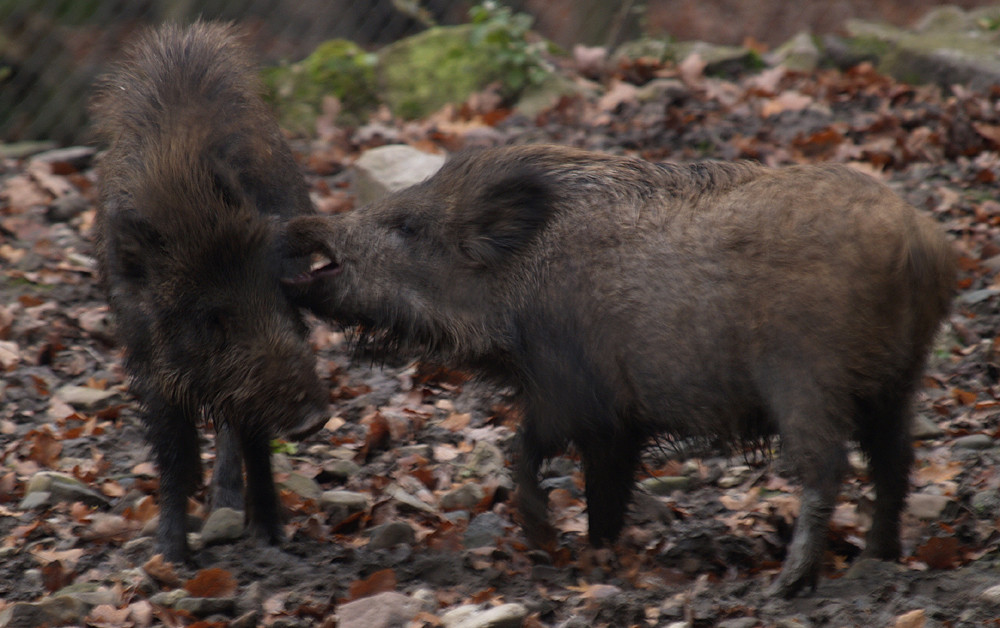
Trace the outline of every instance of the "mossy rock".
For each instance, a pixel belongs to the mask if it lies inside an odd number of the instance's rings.
[[[404,118],[418,118],[437,110],[446,104],[463,102],[472,94],[499,78],[500,71],[487,48],[473,45],[471,24],[451,27],[436,27],[386,46],[379,54],[378,79],[381,96],[393,112]]]
[[[321,113],[323,98],[329,95],[337,97],[342,105],[339,122],[350,124],[361,122],[377,104],[375,75],[377,55],[365,51],[353,42],[341,38],[321,43],[311,55],[297,63],[264,70],[263,77],[271,99],[276,106],[282,126],[295,134],[310,134],[314,130],[316,117]]]

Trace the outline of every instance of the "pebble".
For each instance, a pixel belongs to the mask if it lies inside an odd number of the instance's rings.
[[[994,439],[988,435],[984,434],[970,434],[954,439],[953,444],[954,448],[958,449],[981,450],[989,448],[994,445]]]
[[[313,479],[297,473],[289,473],[285,479],[277,483],[278,487],[288,490],[306,499],[310,499],[318,501],[321,497],[323,491],[319,484]]]
[[[677,491],[685,491],[689,489],[691,485],[691,478],[683,476],[660,476],[647,478],[641,481],[639,485],[648,492],[654,495],[663,496],[668,496]]]
[[[939,438],[946,433],[939,425],[923,415],[918,414],[914,418],[912,426],[912,435],[915,440],[921,440]]]
[[[350,460],[339,459],[327,460],[323,465],[324,472],[337,479],[344,481],[356,475],[360,472],[361,468],[358,464]]]
[[[56,625],[79,624],[91,608],[83,602],[68,596],[48,597],[38,602],[16,602],[0,611],[0,628],[29,627],[48,625]]]
[[[442,495],[440,499],[440,505],[442,509],[449,511],[453,510],[470,509],[477,505],[485,497],[485,492],[479,484],[474,482],[469,482]]]
[[[979,595],[979,599],[985,602],[995,605],[1000,606],[1000,585],[995,585],[986,589]]]
[[[235,599],[231,598],[203,597],[186,596],[178,599],[173,607],[177,610],[184,611],[198,617],[203,617],[218,613],[228,615],[232,615],[235,611]]]
[[[529,612],[525,605],[517,603],[508,603],[485,610],[481,610],[479,606],[471,605],[464,605],[451,610],[441,616],[443,628],[519,628],[523,623]]]
[[[911,515],[923,520],[936,520],[940,518],[942,513],[947,506],[954,500],[947,496],[922,493],[912,493],[907,500],[906,512]]]
[[[91,410],[100,407],[109,399],[117,395],[117,391],[113,389],[102,390],[85,386],[67,385],[59,388],[54,392],[54,397],[76,408],[87,410]]]
[[[243,511],[222,507],[213,510],[205,521],[200,532],[202,542],[205,546],[234,541],[240,538],[244,531],[244,524],[245,516]]]
[[[469,523],[463,538],[464,546],[469,549],[494,545],[505,532],[504,521],[499,515],[491,512],[476,515]]]
[[[370,530],[371,539],[368,545],[369,549],[385,549],[393,547],[399,544],[413,545],[415,542],[415,533],[412,527],[405,522],[397,521],[393,521],[375,527]]]
[[[352,512],[362,511],[368,508],[369,504],[368,498],[365,494],[343,490],[327,490],[322,493],[319,500],[321,506],[325,508],[330,507],[343,507]]]
[[[393,628],[397,626],[405,626],[420,612],[422,604],[417,600],[396,592],[385,592],[349,602],[342,605],[337,609],[337,628]]]
[[[92,489],[72,476],[63,473],[47,471],[42,471],[33,475],[26,488],[26,497],[33,493],[40,492],[48,493],[51,500],[70,502],[81,501],[89,506],[102,507],[107,507],[110,503],[106,497]]]

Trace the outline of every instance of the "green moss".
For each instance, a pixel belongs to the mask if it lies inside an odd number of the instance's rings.
[[[348,124],[360,122],[377,104],[375,76],[376,55],[366,52],[356,44],[347,40],[338,39],[325,42],[302,62],[264,70],[263,77],[270,98],[277,109],[282,126],[294,133],[307,134],[313,132],[316,117],[320,114],[324,97],[330,95],[337,97],[342,105],[339,121]]]

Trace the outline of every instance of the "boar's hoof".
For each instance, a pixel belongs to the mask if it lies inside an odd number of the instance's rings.
[[[815,592],[817,585],[818,577],[818,573],[814,571],[806,573],[795,573],[795,570],[784,569],[767,590],[767,597],[779,597],[785,599],[791,599],[801,590],[807,586],[810,592]]]

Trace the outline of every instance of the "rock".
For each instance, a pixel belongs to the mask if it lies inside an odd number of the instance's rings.
[[[84,386],[67,385],[61,387],[55,391],[54,397],[76,408],[87,410],[92,410],[103,406],[107,400],[117,395],[117,391],[113,389],[101,390]]]
[[[387,549],[395,546],[399,544],[413,545],[415,542],[415,533],[412,527],[405,522],[397,521],[393,521],[372,528],[369,532],[371,539],[368,545],[369,549]]]
[[[921,414],[917,414],[914,418],[912,426],[912,435],[915,440],[935,439],[942,436],[946,433],[938,424]]]
[[[742,617],[740,618],[733,618],[720,621],[717,625],[718,628],[753,628],[761,623],[759,619],[752,617]]]
[[[416,444],[414,445],[407,445],[396,448],[396,455],[399,457],[405,457],[413,455],[419,456],[429,461],[433,459],[433,454],[431,446],[426,444]]]
[[[470,549],[480,547],[495,545],[497,541],[505,532],[504,520],[497,514],[489,512],[476,515],[469,523],[463,537],[463,543],[465,547]]]
[[[398,592],[385,592],[349,602],[337,607],[337,627],[342,628],[393,628],[406,625],[421,611],[421,602]]]
[[[183,599],[190,597],[190,593],[182,587],[174,590],[157,593],[149,597],[149,602],[158,605],[173,608]]]
[[[514,107],[515,112],[525,116],[530,119],[534,119],[542,112],[554,106],[564,97],[583,96],[591,96],[597,93],[597,88],[589,88],[585,82],[576,82],[567,77],[560,74],[549,74],[541,83],[527,87],[523,92]]]
[[[637,100],[641,103],[654,102],[666,105],[676,103],[686,98],[690,95],[690,90],[682,81],[672,78],[657,78],[650,81],[637,89],[635,95]]]
[[[409,187],[426,179],[438,171],[444,163],[445,159],[443,155],[426,153],[406,145],[387,145],[366,151],[354,164],[355,183],[359,205],[368,204],[389,194]]]
[[[32,493],[39,492],[48,493],[51,500],[56,501],[74,502],[80,501],[90,506],[101,507],[107,507],[110,503],[108,499],[73,477],[62,473],[47,471],[42,471],[35,474],[28,483],[26,490],[26,497]]]
[[[360,472],[361,468],[358,464],[350,460],[336,459],[328,460],[323,463],[323,471],[337,479],[344,481],[356,475]]]
[[[741,485],[747,478],[751,471],[750,467],[743,465],[737,465],[727,469],[726,473],[716,482],[719,487],[724,488],[732,488]]]
[[[954,500],[948,496],[919,493],[914,493],[908,496],[906,511],[907,513],[924,520],[936,520],[940,518],[943,511]]]
[[[231,598],[203,597],[186,596],[178,599],[173,607],[177,610],[188,612],[197,617],[204,617],[214,614],[218,614],[233,615],[235,608],[235,599]]]
[[[73,584],[63,588],[52,594],[52,597],[67,596],[71,597],[81,602],[91,608],[103,604],[113,606],[117,606],[119,602],[119,598],[112,590],[105,586],[101,586],[98,582],[88,581]]]
[[[401,505],[420,511],[436,514],[436,509],[408,492],[397,484],[391,484],[383,491],[386,495],[392,498]]]
[[[978,518],[994,518],[1000,509],[1000,498],[994,490],[983,490],[975,493],[970,500],[970,505],[973,512]]]
[[[772,65],[782,65],[790,70],[806,72],[811,72],[818,67],[822,55],[811,35],[806,32],[801,32],[766,56],[766,61]]]
[[[26,494],[19,504],[19,509],[26,511],[47,507],[58,500],[53,499],[52,494],[47,491],[35,491]]]
[[[1000,585],[995,585],[986,589],[979,594],[979,599],[987,603],[1000,606]]]
[[[904,571],[904,567],[898,563],[881,560],[873,558],[863,558],[854,562],[843,577],[848,580],[866,579],[873,582],[884,581],[890,581],[899,573]]]
[[[303,498],[318,501],[322,494],[323,490],[316,481],[311,478],[295,473],[289,473],[286,478],[276,483],[278,487],[287,490],[298,495]]]
[[[33,628],[46,625],[54,625],[80,624],[91,608],[83,602],[68,596],[46,598],[38,602],[31,603],[25,602],[17,602],[0,611],[0,628]]]
[[[109,578],[110,581],[121,583],[127,589],[133,591],[138,591],[147,597],[153,594],[159,590],[159,586],[143,568],[130,568],[118,572]]]
[[[463,474],[484,478],[495,476],[504,473],[506,467],[504,454],[500,448],[491,443],[480,440],[475,445],[463,470]]]
[[[995,53],[1000,37],[1000,33],[988,26],[998,13],[997,7],[990,7],[976,11],[966,12],[954,7],[943,7],[927,14],[914,30],[910,31],[878,23],[849,19],[844,26],[853,40],[852,45],[880,49],[878,70],[902,81],[913,83],[933,83],[946,87],[958,83],[971,90],[988,91],[990,87],[1000,82],[1000,60]]]
[[[346,509],[350,512],[358,512],[367,509],[369,505],[368,497],[364,494],[345,490],[327,490],[322,493],[319,500],[321,507],[325,508],[330,507],[342,507]]]
[[[46,210],[46,217],[48,221],[53,223],[60,222],[67,222],[83,212],[90,207],[90,202],[79,193],[71,193],[55,199]]]
[[[0,158],[5,159],[22,159],[51,150],[57,149],[59,143],[52,141],[29,141],[9,143],[0,143]]]
[[[522,604],[516,603],[509,603],[484,610],[477,606],[471,605],[464,605],[448,611],[441,616],[441,621],[444,628],[519,628],[523,623],[529,612],[528,608]]]
[[[241,537],[244,531],[245,516],[243,511],[223,507],[213,509],[202,526],[200,534],[202,542],[205,546],[235,541]]]
[[[579,490],[573,477],[567,476],[560,476],[543,479],[539,484],[540,488],[546,491],[549,491],[558,489],[565,490],[575,495],[579,494]]]
[[[704,74],[714,76],[730,76],[739,74],[747,70],[759,69],[763,64],[762,60],[758,54],[747,48],[712,44],[705,42],[675,42],[670,44],[670,50],[668,54],[677,61],[682,61],[692,55],[697,54],[705,64]]]
[[[988,435],[984,434],[971,434],[954,439],[953,444],[954,448],[959,449],[980,450],[987,449],[994,446],[994,439]]]
[[[639,482],[639,486],[653,495],[668,496],[672,494],[676,491],[685,491],[689,489],[691,485],[691,478],[683,476],[662,476],[647,478]]]
[[[455,510],[470,509],[477,505],[485,496],[485,492],[479,484],[473,482],[469,482],[461,486],[442,495],[440,499],[440,504],[441,508],[448,511]]]
[[[419,604],[421,609],[426,612],[434,612],[438,606],[437,596],[433,590],[425,588],[415,590],[411,595],[411,598]]]
[[[96,148],[89,146],[70,146],[72,147],[58,148],[44,151],[34,155],[31,159],[32,162],[40,162],[50,164],[64,164],[76,170],[81,171],[90,167],[97,152]]]

